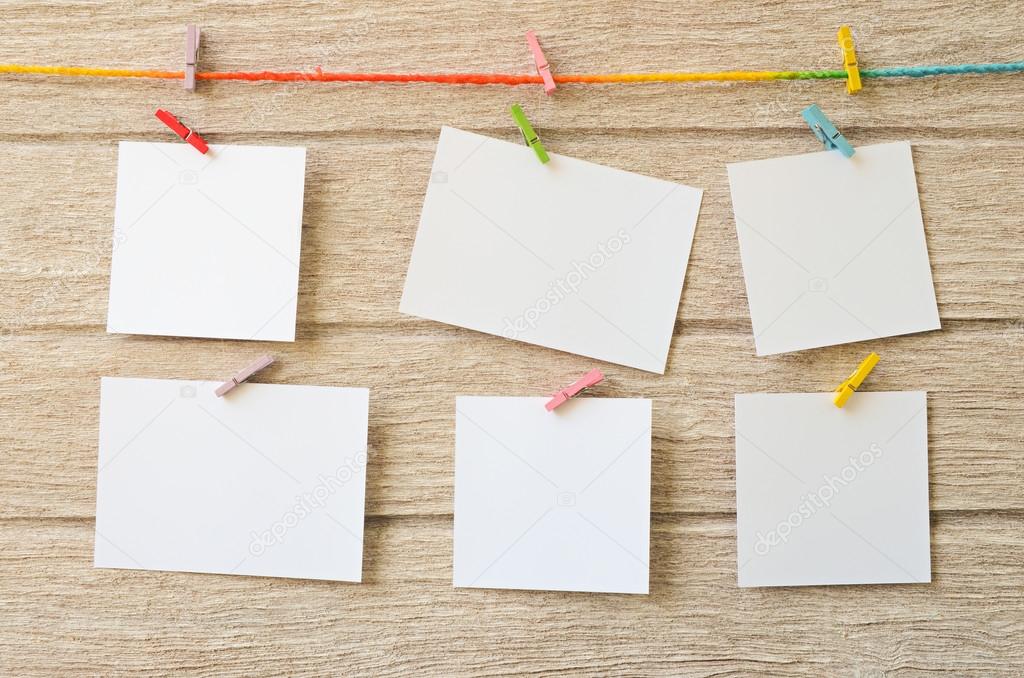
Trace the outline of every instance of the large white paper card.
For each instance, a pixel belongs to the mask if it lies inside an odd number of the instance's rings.
[[[222,399],[213,394],[219,383],[155,379],[103,378],[101,386],[100,425],[94,565],[100,567],[357,581],[361,579],[368,412],[367,389],[244,383]]]
[[[294,341],[295,331],[305,164],[305,148],[212,145],[205,156],[188,144],[120,142],[107,331],[117,333],[280,341]]]
[[[544,408],[547,398],[513,397],[459,397],[456,401],[456,444],[453,584],[459,587],[605,592],[647,594],[649,573],[651,404],[649,400],[590,398],[572,400],[551,413]]]
[[[446,127],[442,128],[400,306],[404,313],[653,372],[664,373],[702,194],[700,190],[555,154],[543,165],[528,147]]]
[[[831,393],[743,394],[735,396],[738,583],[740,587],[897,583],[922,583],[931,581],[928,493],[927,405],[925,392],[868,392],[855,394],[842,409],[834,406]]]
[[[728,165],[733,205],[757,355],[767,355],[938,329],[939,320],[909,142],[858,147],[851,159],[832,151]]]

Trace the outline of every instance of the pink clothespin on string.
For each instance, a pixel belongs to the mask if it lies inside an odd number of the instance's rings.
[[[186,25],[186,32],[185,59],[184,84],[184,89],[194,93],[196,82],[196,73],[198,61],[198,56],[200,44],[200,31],[197,25]]]
[[[604,376],[599,369],[593,369],[571,385],[553,394],[552,399],[544,405],[548,411],[552,411],[583,391],[595,385],[603,380]]]
[[[215,393],[218,397],[222,397],[226,394],[258,372],[272,364],[275,359],[269,355],[264,355],[259,358],[241,370],[216,389]]]
[[[540,46],[537,37],[533,31],[527,31],[526,36],[527,41],[534,58],[539,75],[542,77],[546,94],[551,95],[556,88],[556,84],[553,78],[550,67]]]

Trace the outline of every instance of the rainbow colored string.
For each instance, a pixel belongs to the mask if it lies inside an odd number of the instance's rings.
[[[512,85],[543,84],[540,75],[468,73],[439,74],[419,73],[402,74],[325,72],[318,68],[311,72],[281,72],[267,71],[245,72],[201,72],[196,75],[198,80],[262,81],[287,82],[365,82],[388,83],[430,83],[460,85]],[[553,79],[560,84],[600,84],[666,82],[704,82],[847,79],[846,70],[807,70],[803,71],[742,71],[593,74],[556,74]],[[861,78],[911,78],[955,75],[1024,73],[1024,61],[1003,63],[964,64],[862,69]],[[184,79],[183,71],[168,71],[9,64],[0,64],[0,73],[34,75],[127,78]]]

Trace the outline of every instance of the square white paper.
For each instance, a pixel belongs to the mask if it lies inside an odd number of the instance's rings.
[[[361,580],[368,404],[367,389],[245,383],[220,399],[213,394],[219,382],[110,378],[102,379],[94,566],[98,567],[196,572],[353,581]]]
[[[551,413],[543,407],[548,398],[484,397],[459,397],[456,401],[456,444],[453,584],[460,587],[632,593],[648,594],[649,564],[651,407],[649,399],[576,398]]]
[[[653,372],[664,373],[702,194],[700,190],[555,154],[548,164],[541,164],[530,148],[444,126],[440,136],[400,307],[404,313]]]
[[[741,394],[735,397],[738,585],[742,587],[896,583],[922,583],[931,581],[928,493],[927,405],[925,392],[868,392],[855,394],[842,409],[834,406],[831,393]]]
[[[832,151],[727,165],[757,355],[768,355],[936,329],[940,326],[909,142],[858,147],[852,159]]]
[[[212,145],[206,156],[184,143],[120,142],[107,331],[117,333],[280,341],[294,341],[297,299],[305,165],[305,148]]]

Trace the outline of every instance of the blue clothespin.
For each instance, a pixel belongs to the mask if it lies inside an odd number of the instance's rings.
[[[815,103],[802,110],[801,114],[817,138],[830,150],[835,149],[840,151],[845,157],[850,158],[856,153],[852,146],[825,115]]]

